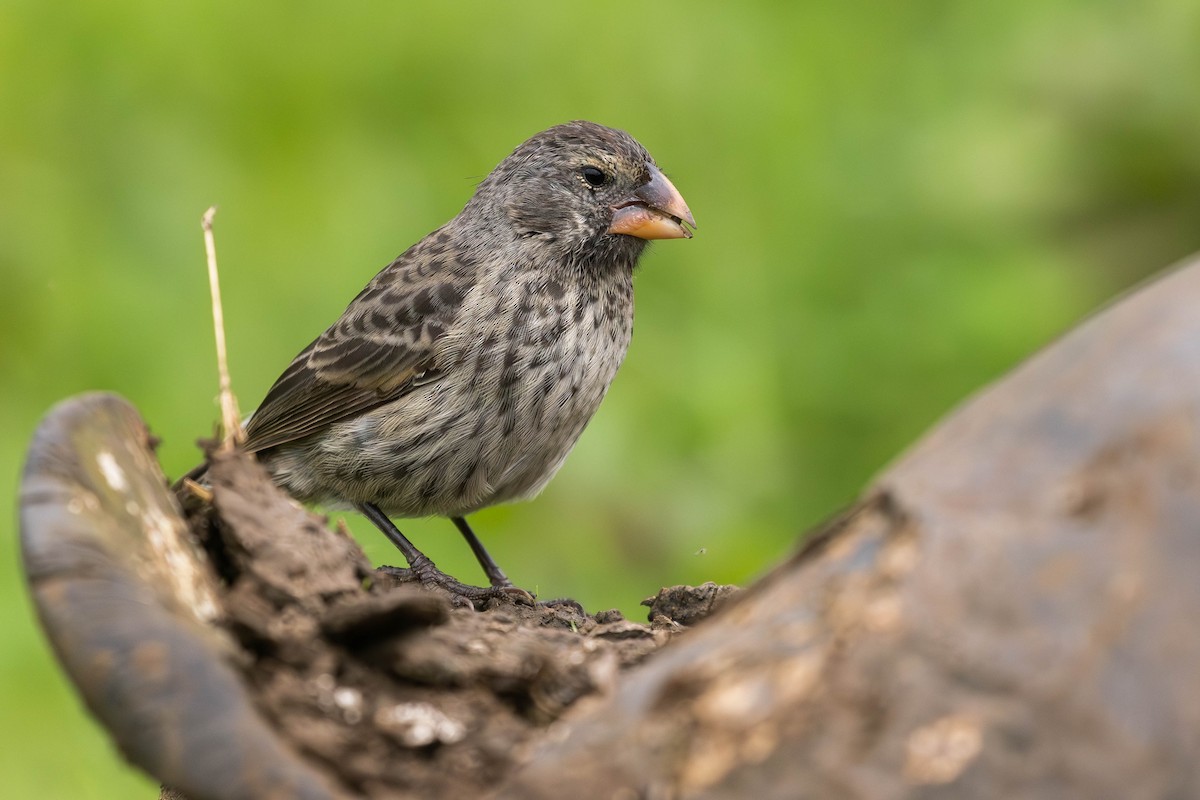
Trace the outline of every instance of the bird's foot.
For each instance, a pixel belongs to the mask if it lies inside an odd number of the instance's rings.
[[[407,583],[416,582],[427,588],[442,591],[450,595],[452,603],[457,606],[483,607],[492,599],[506,600],[517,604],[533,606],[536,601],[531,593],[508,582],[487,587],[482,587],[465,584],[438,569],[431,560],[426,559],[408,568],[381,566],[378,570]]]

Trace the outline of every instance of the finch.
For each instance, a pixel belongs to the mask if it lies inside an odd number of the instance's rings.
[[[574,121],[540,132],[513,150],[481,183],[460,213],[388,264],[352,301],[338,320],[292,360],[245,426],[245,447],[257,455],[277,484],[300,501],[360,510],[400,549],[416,578],[472,601],[504,593],[528,595],[510,582],[469,527],[464,517],[492,504],[534,497],[557,472],[602,400],[627,351],[633,326],[633,272],[649,239],[690,238],[695,222],[685,201],[645,149],[627,133],[587,121]],[[468,586],[443,573],[396,528],[390,517],[449,516],[471,546],[491,586]]]

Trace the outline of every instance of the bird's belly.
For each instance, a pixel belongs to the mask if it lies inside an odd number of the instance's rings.
[[[500,460],[503,464],[494,484],[495,502],[528,498],[536,495],[557,472],[602,401],[624,355],[623,351],[581,363],[564,373],[552,364],[539,369],[531,368],[523,390],[524,397],[501,427],[498,448],[507,455]]]
[[[482,383],[487,386],[485,410],[490,424],[476,426],[460,445],[466,452],[479,452],[474,485],[465,495],[475,495],[470,510],[501,502],[528,498],[537,494],[559,469],[603,399],[626,353],[632,319],[585,319],[582,325],[549,324],[528,329],[523,342],[517,343],[515,358],[506,355]],[[514,360],[515,367],[504,366]]]

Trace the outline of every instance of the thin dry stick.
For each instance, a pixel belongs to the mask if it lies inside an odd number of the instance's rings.
[[[227,361],[224,325],[212,224],[217,209],[215,205],[206,211],[202,218],[209,277],[219,376],[219,392],[224,434],[222,447],[226,449],[242,441],[243,435],[236,399],[232,391]]]

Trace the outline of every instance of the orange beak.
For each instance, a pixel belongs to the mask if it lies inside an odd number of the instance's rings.
[[[696,224],[686,203],[678,191],[665,175],[653,165],[646,165],[651,178],[636,190],[626,199],[614,206],[614,214],[607,232],[633,236],[645,239],[691,238],[692,234],[683,223],[695,228]]]

